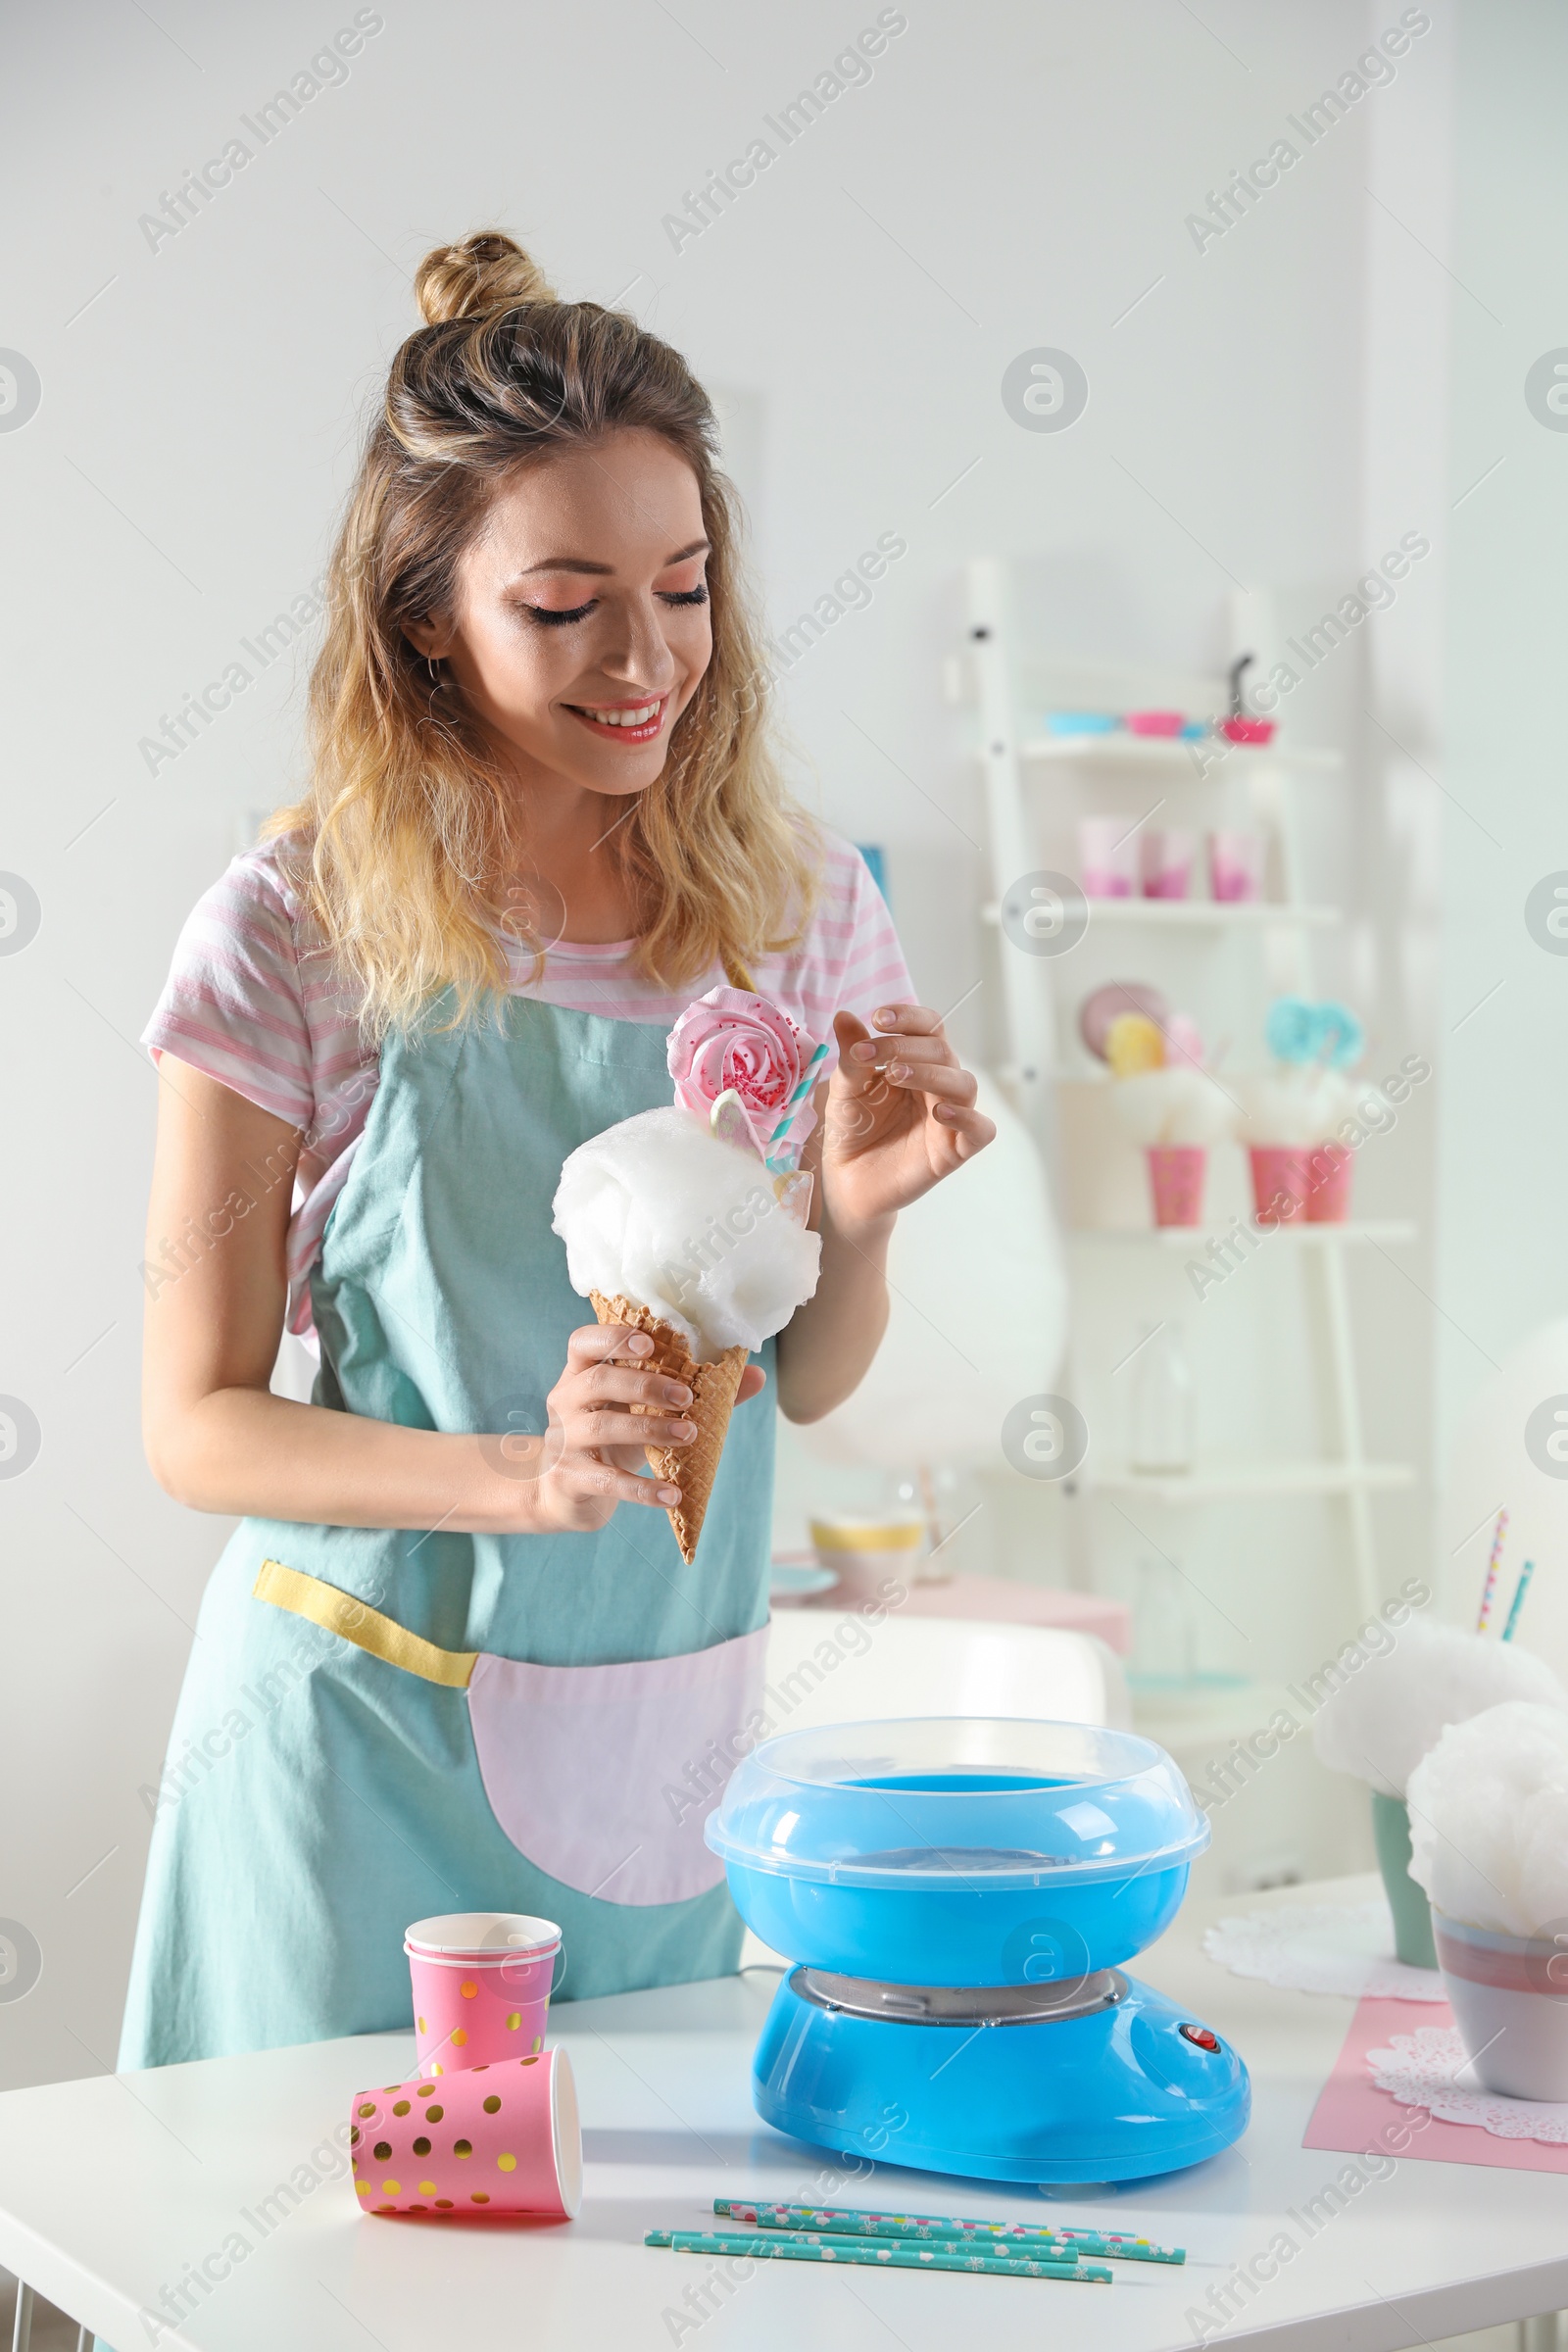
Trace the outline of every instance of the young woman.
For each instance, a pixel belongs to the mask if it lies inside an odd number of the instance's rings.
[[[670,1099],[664,1033],[711,986],[758,990],[836,1050],[816,1137],[820,1287],[741,1384],[804,1422],[832,1409],[860,1380],[885,1325],[884,1252],[897,1212],[991,1139],[936,1014],[915,1004],[888,914],[858,854],[786,804],[764,745],[765,679],[740,585],[734,497],[714,464],[711,409],[678,355],[618,313],[559,301],[512,240],[490,233],[429,255],[416,284],[426,324],[398,351],[329,569],[327,636],[313,678],[311,786],[197,906],[148,1034],[162,1087],[148,1263],[145,1440],[161,1483],[189,1507],[242,1517],[206,1592],[158,1807],[121,2057],[128,2068],[396,2026],[411,2014],[402,1932],[419,1916],[481,1907],[542,1914],[564,1926],[567,1996],[699,1978],[734,1968],[741,1934],[714,1863],[666,1800],[757,1666],[767,1604],[773,1409],[764,1398],[735,1413],[694,1564],[684,1566],[642,1447],[690,1442],[689,1391],[646,1369],[647,1337],[586,1321],[550,1216],[564,1156],[607,1125]],[[318,1333],[322,1367],[310,1405],[270,1393],[283,1327]]]

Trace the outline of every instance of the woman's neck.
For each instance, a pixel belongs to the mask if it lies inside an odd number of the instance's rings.
[[[524,790],[519,796],[516,847],[504,897],[515,927],[549,943],[611,944],[635,936],[639,926],[635,896],[614,836],[630,819],[638,795],[615,799],[557,782],[554,790]]]

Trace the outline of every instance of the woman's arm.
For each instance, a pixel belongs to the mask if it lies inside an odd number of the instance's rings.
[[[887,1323],[886,1256],[897,1214],[995,1138],[995,1125],[975,1109],[976,1081],[958,1062],[938,1015],[925,1007],[906,1005],[878,1010],[876,1038],[855,1015],[842,1011],[834,1019],[840,1054],[819,1128],[809,1141],[802,1165],[816,1167],[822,1242],[821,1269],[816,1293],[797,1311],[778,1342],[779,1403],[787,1418],[799,1423],[819,1419],[854,1392],[873,1358]]]
[[[620,1500],[665,1507],[679,1493],[637,1474],[645,1443],[689,1444],[695,1427],[677,1416],[690,1391],[635,1367],[652,1347],[644,1334],[588,1325],[572,1335],[566,1367],[551,1396],[548,1437],[466,1436],[419,1431],[274,1396],[269,1386],[286,1312],[284,1243],[300,1134],[286,1123],[167,1054],[161,1059],[158,1144],[149,1218],[149,1296],[144,1338],[144,1439],[153,1473],[174,1498],[198,1510],[349,1526],[512,1534],[601,1527]],[[632,1440],[629,1406],[650,1403],[670,1419],[639,1420]]]

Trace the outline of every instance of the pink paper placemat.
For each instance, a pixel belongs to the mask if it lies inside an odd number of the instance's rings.
[[[1368,1997],[1360,2000],[1332,2074],[1316,2105],[1302,2140],[1305,2147],[1350,2153],[1389,2148],[1388,2132],[1408,2127],[1426,2111],[1405,2106],[1376,2087],[1366,2061],[1369,2049],[1385,2045],[1392,2034],[1414,2033],[1419,2027],[1453,2024],[1448,2005]],[[1568,2145],[1499,2138],[1482,2129],[1430,2118],[1398,2153],[1413,2160],[1568,2174]]]

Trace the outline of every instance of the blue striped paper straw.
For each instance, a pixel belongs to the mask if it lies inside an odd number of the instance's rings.
[[[770,1144],[780,1140],[793,1122],[795,1110],[809,1089],[816,1071],[829,1050],[828,1044],[822,1043],[815,1048],[806,1071],[787,1103],[784,1116],[768,1138]]]
[[[1535,1563],[1527,1559],[1523,1564],[1501,1639],[1505,1643],[1512,1638],[1534,1571]]]
[[[1085,2230],[1056,2230],[1043,2225],[714,2198],[714,2213],[760,2229],[814,2232],[840,2232],[860,2237],[948,2241],[993,2247],[999,2252],[1039,2248],[1053,2258],[1092,2254],[1106,2259],[1185,2264],[1185,2249],[1161,2247],[1143,2237]]]
[[[791,2260],[843,2265],[1053,2278],[1085,2283],[1113,2283],[1111,2272],[1103,2267],[1064,2260],[1056,2261],[953,2243],[924,2245],[870,2238],[814,2238],[778,2231],[760,2233],[695,2230],[650,2230],[645,2234],[644,2245],[685,2253],[764,2260]]]

